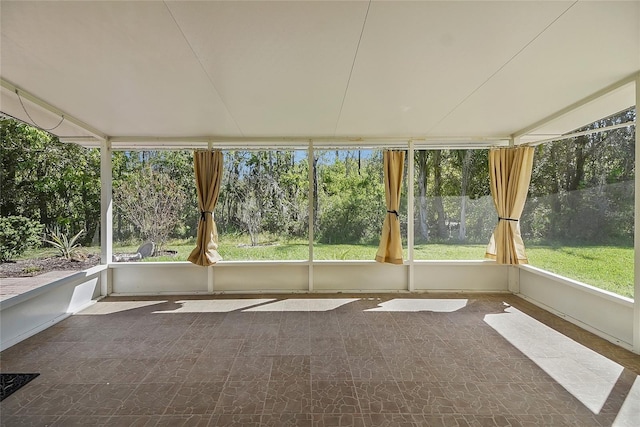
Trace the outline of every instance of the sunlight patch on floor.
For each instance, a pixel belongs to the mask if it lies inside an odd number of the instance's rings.
[[[398,298],[380,303],[378,307],[366,310],[364,311],[375,312],[418,312],[422,311],[439,312],[454,312],[465,307],[468,303],[468,299],[405,299]]]
[[[635,427],[640,426],[640,377],[636,377],[631,389],[616,418],[613,424],[614,427]]]
[[[309,312],[320,312],[333,310],[345,305],[360,300],[357,298],[313,298],[308,299],[300,298],[294,298],[277,301],[269,304],[262,305],[243,310],[247,312],[264,312],[275,311],[290,312],[294,311]]]
[[[599,414],[624,369],[622,366],[597,353],[514,308],[510,307],[500,314],[487,314],[483,320],[488,324],[519,350],[533,361],[549,375],[595,414]],[[632,397],[628,395],[627,400]]]
[[[226,313],[247,308],[255,305],[262,304],[274,301],[274,299],[223,299],[221,300],[181,300],[175,301],[176,304],[180,304],[180,307],[173,310],[156,311],[153,313]]]

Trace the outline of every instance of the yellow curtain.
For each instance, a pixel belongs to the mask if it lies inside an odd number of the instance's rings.
[[[489,154],[489,166],[491,193],[498,215],[498,223],[494,231],[486,251],[486,257],[494,259],[500,264],[526,264],[528,261],[526,256],[524,243],[521,236],[519,220],[524,207],[527,195],[532,171],[534,152],[534,148],[521,146],[516,148],[508,148],[492,149]]]
[[[400,202],[405,154],[405,151],[385,151],[383,155],[385,190],[387,213],[384,220],[381,239],[375,260],[379,262],[395,264],[403,264],[403,257],[399,215],[398,213]]]
[[[221,151],[194,151],[194,162],[196,183],[198,198],[198,203],[201,215],[199,220],[196,247],[191,253],[187,259],[196,265],[207,266],[214,264],[222,259],[217,251],[218,245],[218,237],[217,228],[214,219],[213,214],[218,198],[222,181],[223,155]]]

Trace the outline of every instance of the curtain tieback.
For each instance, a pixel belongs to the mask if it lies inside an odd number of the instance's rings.
[[[213,215],[213,212],[209,211],[201,211],[201,215],[200,220],[202,221],[206,221],[206,216],[204,215],[208,213]]]
[[[399,213],[395,210],[387,210],[387,213],[394,214],[398,220],[399,217]]]
[[[518,219],[503,217],[498,217],[499,222],[501,220],[517,222],[520,220]]]

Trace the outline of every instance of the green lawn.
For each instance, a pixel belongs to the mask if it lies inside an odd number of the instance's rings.
[[[633,298],[634,262],[634,249],[630,247],[597,246],[571,247],[532,246],[527,248],[527,253],[530,265],[567,277],[628,297]]]
[[[633,247],[603,246],[554,246],[530,245],[526,249],[530,265],[604,289],[633,299],[633,263],[634,251]],[[274,241],[253,247],[242,237],[221,236],[219,252],[224,259],[229,261],[242,260],[308,260],[309,250],[306,240],[295,240],[279,242]],[[484,260],[486,245],[464,245],[425,244],[414,246],[414,260]],[[373,260],[378,246],[368,245],[331,245],[316,243],[314,247],[314,260]],[[195,245],[192,241],[178,241],[167,244],[165,249],[178,251],[174,256],[163,256],[145,259],[144,262],[172,261],[185,261]],[[34,258],[55,256],[55,251],[48,249],[31,250],[21,258]],[[136,253],[137,246],[117,246],[113,247],[115,253]],[[88,252],[99,253],[99,248],[85,248]]]

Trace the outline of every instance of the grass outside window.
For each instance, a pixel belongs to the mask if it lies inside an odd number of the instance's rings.
[[[526,249],[530,265],[633,299],[634,284],[633,267],[634,251],[633,247],[616,246],[560,246],[530,245]],[[304,240],[274,242],[260,246],[251,246],[244,243],[242,239],[235,239],[228,241],[220,241],[220,252],[225,260],[273,260],[308,259],[308,242]],[[483,260],[486,245],[463,245],[425,244],[415,246],[416,259],[427,260]],[[377,249],[376,245],[329,245],[315,244],[313,257],[317,260],[373,260]],[[175,255],[166,255],[144,259],[142,262],[169,262],[186,260],[194,246],[193,242],[181,240],[166,245],[167,250],[176,251]],[[28,259],[52,257],[56,254],[54,248],[29,250],[21,259]],[[114,245],[114,253],[135,253],[137,245],[123,246]],[[99,254],[100,248],[82,248],[88,253]]]

